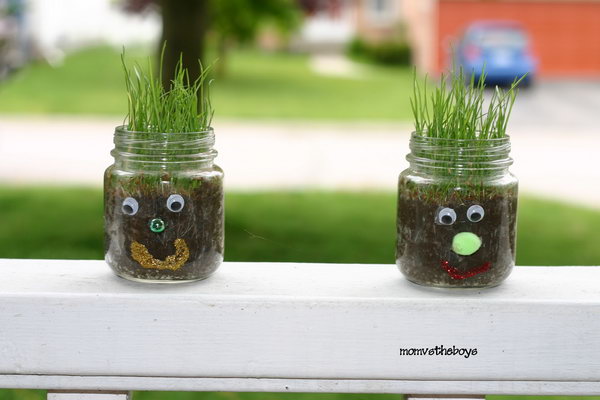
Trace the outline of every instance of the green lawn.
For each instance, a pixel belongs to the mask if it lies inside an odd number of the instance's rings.
[[[395,195],[391,193],[273,192],[269,193],[233,193],[226,196],[226,259],[240,261],[360,262],[365,263],[393,263],[395,234]],[[100,189],[62,187],[54,188],[0,187],[0,209],[3,213],[0,228],[0,258],[69,258],[102,259],[102,195]],[[600,265],[600,211],[585,209],[554,202],[525,197],[521,202],[519,214],[518,263],[522,265]],[[260,400],[383,400],[402,399],[399,395],[298,394],[246,393],[180,393],[138,392],[135,400]],[[43,400],[43,391],[5,390],[0,392],[1,400]],[[530,399],[541,399],[565,400],[574,398],[539,396]],[[518,398],[505,396],[489,396],[494,400],[514,400]]]
[[[412,72],[406,68],[386,68],[365,65],[364,79],[350,79],[320,76],[310,70],[307,56],[294,54],[274,53],[263,53],[253,50],[235,50],[228,61],[228,75],[222,79],[216,79],[213,85],[214,103],[217,117],[337,120],[406,120],[411,117],[408,96],[412,86]],[[63,65],[55,68],[44,64],[32,65],[0,84],[0,113],[77,114],[110,114],[123,115],[126,111],[126,102],[123,73],[118,52],[106,47],[85,49],[67,57]],[[130,60],[141,60],[142,52],[132,50]]]
[[[275,261],[394,263],[395,219],[395,195],[391,193],[309,192],[268,192],[264,193],[233,193],[226,196],[226,259],[232,261]],[[102,198],[100,189],[74,188],[65,187],[57,188],[0,187],[0,209],[3,213],[0,228],[0,258],[45,258],[102,259]],[[521,265],[600,265],[600,212],[540,199],[524,198],[520,202],[517,263]]]

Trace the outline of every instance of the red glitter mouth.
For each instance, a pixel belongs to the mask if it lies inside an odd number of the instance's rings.
[[[466,279],[477,275],[487,271],[490,268],[491,264],[489,261],[480,266],[471,269],[463,273],[462,273],[455,268],[451,266],[448,261],[443,260],[441,263],[441,267],[449,274],[452,279],[459,280]]]

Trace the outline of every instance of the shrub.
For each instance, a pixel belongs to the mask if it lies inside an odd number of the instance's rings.
[[[382,42],[372,43],[366,41],[360,38],[355,38],[348,44],[347,52],[351,57],[370,61],[375,63],[387,65],[396,65],[407,66],[411,64],[412,51],[408,43],[404,41],[396,40],[387,40]]]

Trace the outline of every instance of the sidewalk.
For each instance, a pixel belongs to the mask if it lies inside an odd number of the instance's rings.
[[[215,125],[219,155],[216,161],[225,171],[227,190],[270,190],[291,189],[356,190],[368,189],[395,191],[398,173],[408,166],[405,160],[411,126],[398,124],[347,123],[275,122],[216,120]],[[68,184],[101,185],[103,171],[111,162],[112,134],[119,118],[27,117],[0,116],[0,183],[41,184]],[[545,127],[542,131],[524,127],[510,129],[513,145],[513,156],[516,162],[512,169],[521,181],[521,193],[544,196],[600,208],[600,133],[581,129],[569,132],[559,129],[553,131]]]

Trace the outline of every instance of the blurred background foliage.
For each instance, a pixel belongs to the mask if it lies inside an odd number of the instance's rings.
[[[202,61],[205,66],[209,64],[206,57],[207,40],[210,38],[218,56],[217,75],[223,77],[226,72],[229,48],[237,44],[247,44],[254,41],[260,29],[266,26],[273,26],[283,35],[290,33],[299,26],[301,14],[297,2],[293,0],[186,0],[185,2],[164,0],[123,0],[124,8],[130,12],[139,13],[153,7],[159,10],[162,16],[162,43],[167,42],[167,48],[164,61],[165,80],[164,85],[169,86],[168,77],[173,75],[179,56],[183,56],[183,63],[190,73],[190,80],[194,81],[199,75],[198,60]]]

